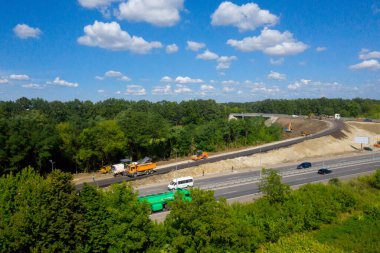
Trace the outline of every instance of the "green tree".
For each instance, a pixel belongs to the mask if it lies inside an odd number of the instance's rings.
[[[262,178],[260,181],[260,185],[259,183],[260,190],[270,202],[271,203],[275,203],[279,202],[281,203],[285,201],[289,195],[291,191],[289,186],[281,182],[281,177],[276,171],[272,169],[266,170],[267,169],[262,169]]]

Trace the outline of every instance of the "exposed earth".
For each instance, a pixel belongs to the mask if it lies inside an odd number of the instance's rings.
[[[251,156],[225,160],[218,162],[205,164],[190,168],[170,172],[166,174],[153,176],[151,177],[133,181],[132,184],[135,188],[150,184],[159,183],[167,183],[173,178],[184,176],[200,177],[204,175],[209,176],[216,173],[221,174],[247,170],[259,170],[263,167],[268,168],[276,164],[297,163],[306,159],[316,158],[326,158],[342,154],[365,152],[361,150],[361,145],[354,142],[355,136],[364,136],[369,137],[370,146],[373,148],[373,143],[380,139],[380,123],[362,122],[346,122],[343,130],[335,134],[315,139],[307,140],[301,143],[293,145],[289,147],[253,155]],[[288,127],[290,120],[293,129],[291,133],[284,133],[283,139],[299,137],[302,131],[312,134],[321,131],[327,127],[327,123],[323,121],[298,118],[280,118],[275,121],[283,127]],[[78,183],[92,181],[94,177],[98,180],[104,178],[109,178],[113,176],[109,174],[104,175],[99,173],[82,173],[74,175],[74,183]],[[211,152],[210,156],[218,154]],[[159,163],[158,166],[162,165],[164,163]],[[229,152],[235,150],[227,150]],[[185,158],[181,160],[189,160]]]

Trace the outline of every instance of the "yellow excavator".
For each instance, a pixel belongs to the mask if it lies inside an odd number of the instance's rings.
[[[292,132],[293,129],[292,128],[291,122],[289,122],[288,127],[283,130],[286,130],[284,131],[288,133]]]

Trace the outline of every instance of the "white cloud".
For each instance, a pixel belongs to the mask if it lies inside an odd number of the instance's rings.
[[[220,57],[217,54],[212,52],[207,49],[208,50],[205,50],[202,54],[198,54],[196,57],[197,59],[208,60],[216,60]]]
[[[301,81],[297,81],[288,85],[288,89],[292,90],[296,90],[304,87],[310,84],[311,82],[311,80],[303,79],[299,80]]]
[[[60,79],[60,77],[56,77],[53,82],[48,82],[48,84],[53,84],[61,86],[70,87],[74,87],[74,88],[79,86],[79,84],[78,83],[74,83],[63,80]]]
[[[349,66],[350,69],[355,70],[367,69],[372,70],[376,70],[380,69],[380,64],[377,60],[373,59],[369,60],[366,60],[360,63]]]
[[[166,47],[166,51],[169,55],[170,54],[178,52],[179,49],[177,45],[175,44],[169,44],[171,45],[167,45]]]
[[[226,81],[222,81],[221,84],[224,85],[235,85],[239,84],[239,81],[231,80],[224,80]]]
[[[78,3],[83,7],[91,9],[95,8],[106,7],[110,5],[114,2],[119,2],[123,0],[78,0]]]
[[[212,22],[211,20],[212,25],[221,26],[227,26],[229,25],[237,27],[241,31],[254,30],[258,27],[263,26],[269,26],[274,25],[279,21],[278,17],[270,13],[269,11],[260,9],[258,5],[254,3],[248,3],[241,6],[236,5],[231,2],[226,1],[226,2],[221,3],[217,9],[211,16]]]
[[[139,96],[146,95],[146,89],[140,85],[127,85],[127,89],[125,93],[125,94],[130,95],[135,95]]]
[[[327,48],[325,47],[317,47],[316,50],[318,52],[322,52],[327,50]]]
[[[206,92],[210,92],[215,90],[215,87],[211,85],[209,85],[203,84],[205,85],[201,85],[200,89],[202,90],[200,91]]]
[[[206,46],[206,44],[204,43],[200,43],[192,41],[187,41],[187,49],[190,50],[194,51],[198,51]]]
[[[107,77],[120,77],[124,75],[120,72],[118,71],[117,71],[110,70],[106,72],[104,76]]]
[[[96,76],[94,77],[98,80],[105,80],[107,78],[116,78],[121,81],[130,81],[131,79],[127,76],[123,74],[123,73],[119,71],[110,70],[106,72],[105,72],[103,76]]]
[[[287,31],[282,33],[276,30],[272,30],[267,28],[264,28],[259,36],[247,37],[240,41],[231,39],[227,40],[227,44],[243,52],[260,51],[264,53],[269,55],[280,56],[292,55],[300,53],[306,50],[309,46],[301,42],[297,41],[293,38],[293,34]]]
[[[182,85],[178,85],[177,83],[176,87],[177,88],[173,91],[178,94],[185,93],[191,93],[192,91],[191,89],[186,86]]]
[[[163,86],[160,86],[154,87],[153,91],[152,89],[152,94],[157,95],[157,94],[161,94],[165,95],[170,94],[173,92],[171,86],[172,85],[167,85]]]
[[[21,75],[13,74],[9,76],[9,79],[19,81],[23,81],[28,80],[31,78],[27,75],[23,75],[25,74]]]
[[[99,93],[104,93],[106,91],[102,89],[100,89],[96,91]]]
[[[5,84],[9,82],[9,80],[4,78],[5,79],[0,79],[0,84]]]
[[[116,16],[120,19],[127,19],[131,21],[140,22],[146,22],[158,26],[172,26],[176,24],[180,19],[179,13],[183,8],[184,0],[155,0],[129,0],[120,4],[118,12]]]
[[[188,84],[203,83],[204,81],[200,79],[193,79],[187,76],[183,77],[182,76],[178,76],[175,80],[175,83],[182,84]]]
[[[169,82],[167,83],[173,82],[173,79],[172,78],[168,76],[165,76],[161,78],[160,82]]]
[[[218,70],[224,70],[229,69],[232,61],[237,60],[237,57],[235,56],[220,56],[217,60],[218,64],[216,68]]]
[[[286,80],[286,75],[284,74],[279,73],[279,72],[272,71],[268,74],[267,78],[270,79],[277,80],[279,81]]]
[[[271,57],[270,62],[270,64],[275,65],[282,65],[284,62],[284,58],[272,59]]]
[[[370,51],[367,49],[362,49],[359,55],[359,59],[364,60],[375,59],[380,58],[380,51]]]
[[[279,87],[275,86],[271,87],[266,85],[266,84],[259,82],[261,83],[254,83],[252,87],[251,92],[255,94],[264,94],[268,95],[268,94],[272,95],[277,93],[281,91],[280,90]]]
[[[106,23],[95,21],[93,25],[88,25],[84,27],[84,31],[85,35],[78,38],[78,43],[82,45],[94,47],[98,47],[111,50],[129,51],[135,53],[141,54],[145,54],[156,48],[161,48],[163,47],[161,43],[156,41],[149,42],[145,41],[142,37],[130,36],[127,32],[122,30],[120,26],[117,22]]]
[[[235,88],[231,87],[224,87],[222,90],[223,92],[228,93],[235,91]]]
[[[30,84],[26,84],[22,85],[23,88],[36,89],[43,89],[46,87],[39,84],[31,83]]]
[[[35,38],[39,38],[39,37],[42,33],[42,31],[38,28],[33,28],[25,24],[17,24],[13,29],[13,30],[17,37],[21,38],[22,39]]]

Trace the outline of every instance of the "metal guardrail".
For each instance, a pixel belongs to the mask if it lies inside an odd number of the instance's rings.
[[[325,164],[321,166],[316,166],[311,168],[305,169],[295,169],[284,171],[278,171],[278,174],[283,177],[288,176],[307,174],[311,172],[317,172],[320,168],[325,167],[327,167],[331,169],[338,168],[343,168],[341,167],[356,165],[376,162],[380,162],[380,157],[375,157],[369,158],[361,159],[353,161],[343,162],[335,164],[330,164],[332,165]],[[254,183],[259,182],[261,177],[259,176],[251,176],[253,177],[248,177],[241,179],[221,182],[219,183],[211,184],[207,185],[199,186],[199,188],[206,190],[221,188],[227,186],[239,185],[249,183]]]

